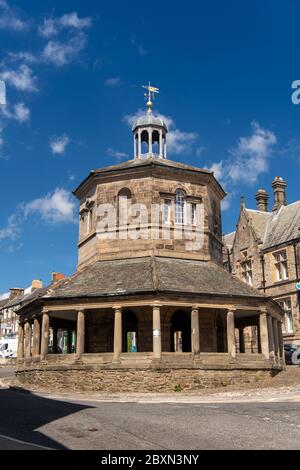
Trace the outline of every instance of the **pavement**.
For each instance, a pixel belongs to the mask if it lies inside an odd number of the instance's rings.
[[[0,389],[0,449],[14,450],[21,449],[79,449],[102,450],[175,450],[234,449],[300,449],[300,385],[275,389],[225,391],[214,393],[194,394],[184,393],[162,394],[92,394],[88,395],[32,392],[21,388],[9,386],[7,379],[13,375],[6,370]],[[0,370],[0,378],[3,377],[3,370]]]

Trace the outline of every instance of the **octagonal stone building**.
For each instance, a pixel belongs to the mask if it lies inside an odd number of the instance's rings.
[[[173,390],[179,386],[184,389],[195,389],[206,386],[255,380],[259,371],[260,377],[284,368],[283,346],[281,329],[282,311],[276,302],[234,277],[223,269],[222,250],[221,199],[227,196],[211,171],[190,166],[167,159],[167,125],[161,117],[153,114],[150,88],[147,109],[133,126],[134,158],[126,162],[92,171],[74,192],[80,203],[79,217],[78,264],[76,274],[57,282],[31,296],[18,312],[20,318],[18,354],[16,375],[22,383],[86,390],[134,391]],[[243,330],[248,326],[256,327],[260,340],[257,349],[245,354]]]

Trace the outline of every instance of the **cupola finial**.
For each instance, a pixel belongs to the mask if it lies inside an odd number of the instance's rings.
[[[153,102],[154,100],[154,95],[155,93],[159,93],[159,89],[157,87],[151,86],[151,85],[150,81],[147,86],[143,86],[147,91],[147,93],[145,93],[145,97],[147,101],[147,113],[150,114],[152,113]]]

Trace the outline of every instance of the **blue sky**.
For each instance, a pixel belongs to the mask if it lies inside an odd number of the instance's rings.
[[[155,104],[156,110],[171,119],[168,158],[202,167],[213,168],[228,192],[223,213],[223,232],[232,231],[237,220],[241,195],[245,194],[247,207],[255,207],[254,196],[257,189],[263,187],[270,191],[272,179],[278,174],[288,180],[288,202],[299,199],[300,140],[299,135],[300,107],[291,103],[291,83],[300,78],[298,45],[300,5],[296,0],[207,1],[165,2],[149,5],[136,1],[101,2],[94,0],[0,0],[0,76],[6,83],[8,104],[0,110],[0,294],[12,287],[26,287],[35,277],[48,283],[52,270],[71,274],[76,269],[77,255],[76,245],[78,228],[76,222],[77,203],[70,193],[92,169],[133,157],[132,139],[128,118],[144,107],[142,85],[150,81],[162,90]]]

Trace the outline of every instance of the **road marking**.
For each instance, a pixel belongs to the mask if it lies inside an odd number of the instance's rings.
[[[10,437],[9,436],[0,434],[0,438],[6,439],[10,441],[18,443],[27,445],[31,445],[42,449],[51,450],[55,450],[52,448],[48,447],[37,444],[30,442],[25,441]]]

